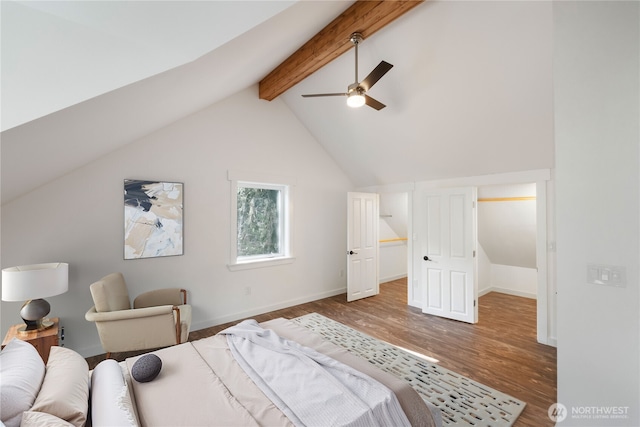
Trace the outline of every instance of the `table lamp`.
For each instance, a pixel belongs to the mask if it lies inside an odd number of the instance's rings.
[[[53,322],[45,319],[50,310],[50,304],[43,298],[62,294],[68,290],[68,263],[44,263],[6,268],[2,270],[2,301],[26,301],[20,310],[20,314],[25,323],[18,331],[24,333],[32,331],[40,331],[53,326]]]

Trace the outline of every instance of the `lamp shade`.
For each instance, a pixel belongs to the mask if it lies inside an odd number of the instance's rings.
[[[64,293],[68,290],[68,263],[44,263],[6,268],[2,270],[2,301],[21,301],[44,298],[57,295]]]

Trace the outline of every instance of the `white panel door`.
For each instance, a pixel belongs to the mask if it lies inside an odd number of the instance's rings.
[[[379,195],[372,193],[348,193],[347,281],[347,300],[352,301],[379,293],[378,272],[378,261],[379,243],[378,239],[379,219]]]
[[[475,258],[476,236],[476,189],[472,187],[424,191],[422,194],[425,217],[420,219],[423,223],[424,232],[421,237],[422,257],[422,312],[471,323],[477,323],[477,291],[475,281],[476,262]]]

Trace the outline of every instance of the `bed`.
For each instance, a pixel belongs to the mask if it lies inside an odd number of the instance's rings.
[[[137,356],[120,363],[110,360],[102,361],[91,373],[81,356],[69,349],[53,346],[46,371],[37,353],[28,355],[30,344],[12,341],[2,352],[0,367],[2,378],[2,421],[8,426],[23,425],[92,426],[282,426],[305,425],[371,425],[371,419],[381,425],[390,425],[378,412],[382,406],[371,403],[373,413],[359,415],[345,423],[335,418],[349,398],[321,397],[313,380],[300,380],[295,368],[259,353],[255,353],[258,362],[267,360],[269,370],[284,364],[276,375],[269,371],[256,380],[237,357],[244,344],[236,347],[233,338],[245,342],[234,336],[235,330],[199,340],[162,349],[151,353],[161,359],[162,367],[156,378],[146,382],[138,382],[131,376],[137,363],[148,355]],[[441,426],[438,409],[424,402],[408,383],[378,369],[367,361],[325,340],[301,326],[286,319],[280,318],[258,324],[241,323],[239,327],[259,328],[290,347],[301,348],[344,372],[356,371],[357,379],[390,392],[391,398],[385,397],[379,401],[400,407],[407,426]],[[29,375],[35,377],[21,382],[35,384],[22,403],[15,392],[11,393],[5,387],[21,375]],[[292,385],[296,395],[281,399],[271,395],[279,384]],[[293,374],[294,381],[286,380]]]

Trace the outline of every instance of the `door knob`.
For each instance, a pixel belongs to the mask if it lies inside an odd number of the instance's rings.
[[[425,261],[430,261],[430,258],[428,256],[424,256],[423,259]]]
[[[349,255],[357,254],[357,253],[351,250],[350,252],[349,250]]]

